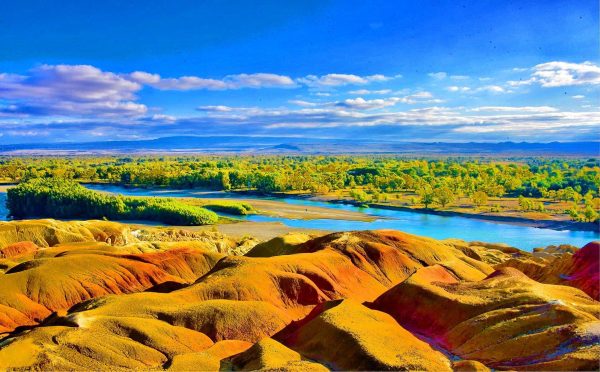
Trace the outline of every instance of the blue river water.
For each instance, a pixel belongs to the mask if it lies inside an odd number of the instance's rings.
[[[455,216],[439,216],[414,212],[374,208],[361,208],[351,205],[322,202],[295,198],[257,197],[232,193],[216,192],[201,192],[193,190],[160,190],[127,188],[110,185],[86,185],[89,189],[126,195],[145,196],[184,197],[246,199],[260,198],[279,201],[291,204],[322,207],[364,213],[374,217],[374,221],[363,221],[328,219],[320,219],[306,220],[254,215],[245,216],[240,219],[257,222],[279,222],[291,227],[336,231],[378,229],[392,229],[404,231],[408,233],[439,239],[456,238],[468,241],[479,241],[503,243],[526,250],[549,245],[569,244],[580,247],[591,241],[600,239],[600,233],[591,231],[562,231],[502,223]],[[6,210],[3,211],[5,194],[0,193],[0,219],[5,219]]]

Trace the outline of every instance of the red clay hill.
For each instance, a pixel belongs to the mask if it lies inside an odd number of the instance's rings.
[[[341,232],[318,237],[290,235],[259,244],[232,239],[218,233],[156,228],[136,228],[104,221],[64,222],[43,220],[0,223],[0,369],[80,370],[85,369],[254,370],[425,370],[436,371],[467,370],[599,370],[600,330],[598,291],[598,243],[591,243],[580,249],[547,249],[529,253],[499,245],[451,240],[439,241],[394,231]]]

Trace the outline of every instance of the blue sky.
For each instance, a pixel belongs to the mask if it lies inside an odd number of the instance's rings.
[[[0,23],[0,143],[16,143],[139,139],[178,135],[223,135],[386,139],[404,141],[506,141],[598,140],[600,117],[598,88],[600,84],[598,1],[288,1],[213,1],[21,1],[3,4]]]

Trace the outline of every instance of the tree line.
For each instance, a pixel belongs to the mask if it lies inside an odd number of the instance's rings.
[[[600,180],[600,159],[557,159],[539,158],[505,159],[448,158],[444,159],[410,159],[392,156],[141,156],[137,157],[88,157],[0,158],[0,178],[11,183],[36,178],[62,178],[88,182],[105,182],[113,184],[148,187],[201,188],[216,190],[252,190],[264,193],[299,191],[303,192],[322,193],[350,190],[353,198],[360,202],[384,201],[393,193],[409,192],[416,194],[415,201],[428,208],[433,205],[444,207],[451,204],[460,196],[469,197],[475,205],[486,205],[489,198],[507,197],[520,198],[544,198],[572,203],[573,217],[581,219],[597,209]],[[540,204],[520,202],[521,210],[539,210]]]

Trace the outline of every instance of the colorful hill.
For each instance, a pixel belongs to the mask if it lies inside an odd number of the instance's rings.
[[[508,247],[451,240],[439,241],[394,231],[341,232],[318,237],[290,235],[259,244],[252,240],[236,241],[217,233],[155,228],[139,228],[103,221],[67,222],[42,220],[0,223],[0,369],[79,370],[85,369],[254,370],[290,370],[294,371],[355,370],[597,370],[600,347],[600,303],[597,298],[599,243],[590,243],[583,248],[527,253]]]

